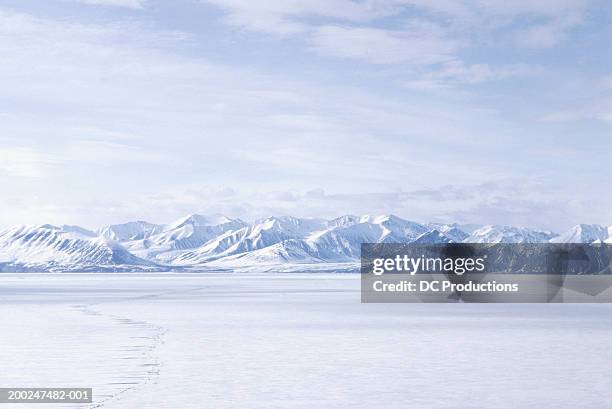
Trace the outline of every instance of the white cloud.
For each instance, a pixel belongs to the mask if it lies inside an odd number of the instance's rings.
[[[63,0],[66,1],[70,1],[92,5],[122,7],[134,9],[140,9],[144,7],[147,0]]]
[[[404,6],[411,6],[428,13],[433,17],[442,16],[451,19],[454,25],[470,26],[474,30],[489,28],[494,25],[498,28],[503,28],[511,24],[516,20],[523,17],[556,18],[563,17],[569,14],[578,14],[584,11],[592,0],[514,0],[510,1],[506,0],[395,0],[393,3]]]
[[[577,26],[583,21],[579,14],[574,13],[559,17],[545,23],[530,26],[524,29],[520,30],[515,34],[515,38],[518,45],[530,48],[547,48],[556,46],[565,39],[567,32]]]
[[[81,161],[90,164],[99,164],[111,166],[121,162],[137,164],[176,164],[177,160],[172,155],[164,153],[152,151],[141,146],[136,146],[113,142],[93,140],[85,140],[66,146],[63,150],[65,156],[75,161]]]
[[[138,23],[86,24],[37,18],[21,13],[0,13],[0,85],[5,99],[16,102],[0,123],[0,135],[16,147],[21,139],[35,143],[72,161],[72,174],[93,173],[93,177],[105,177],[101,170],[95,174],[104,163],[149,163],[150,178],[143,172],[128,175],[142,185],[155,177],[165,178],[180,156],[183,177],[194,178],[203,173],[224,180],[242,180],[244,172],[262,176],[258,183],[280,173],[286,180],[273,183],[303,183],[303,179],[316,179],[331,168],[335,173],[329,183],[340,184],[347,180],[342,171],[343,155],[351,145],[351,162],[359,175],[366,172],[359,165],[370,159],[368,149],[374,149],[379,142],[371,135],[388,138],[434,131],[438,139],[451,132],[460,134],[458,122],[468,121],[474,114],[454,109],[457,117],[445,119],[445,111],[432,104],[390,101],[353,87],[323,85],[315,82],[289,81],[278,75],[264,75],[241,67],[214,65],[197,56],[188,56],[175,52],[183,40],[174,33],[152,32]],[[270,151],[294,160],[288,162],[279,156],[263,163],[256,158],[268,158]],[[372,160],[368,165],[372,175],[384,165]],[[326,150],[325,161],[319,160],[321,148]],[[319,167],[304,166],[310,161],[319,162]],[[247,161],[242,151],[250,152]]]
[[[577,111],[565,111],[553,112],[542,116],[538,119],[543,122],[570,122],[578,120],[584,118],[584,112],[579,110]]]
[[[602,95],[598,91],[598,95],[587,100],[580,100],[578,104],[574,103],[572,107],[567,109],[551,112],[541,116],[539,120],[543,122],[573,122],[583,120],[588,121],[592,121],[612,122],[612,97],[606,95]],[[595,82],[595,86],[601,87],[601,81]]]
[[[420,91],[427,91],[429,92],[449,89],[450,85],[437,79],[425,78],[420,79],[403,81],[400,81],[400,85],[405,88]]]
[[[386,2],[369,1],[357,2],[349,0],[291,0],[287,1],[207,0],[206,2],[227,11],[223,22],[232,26],[266,33],[287,35],[298,34],[303,35],[308,45],[308,49],[322,55],[334,57],[355,59],[375,64],[394,64],[398,63],[423,64],[431,64],[447,60],[451,54],[459,48],[459,41],[447,37],[445,31],[435,23],[413,20],[400,29],[392,30],[368,26],[373,21],[381,17],[396,15],[402,11],[401,3],[397,2]],[[312,22],[313,16],[326,20],[326,24]]]
[[[397,17],[406,13],[414,15],[414,9],[426,14],[422,18],[430,24],[444,22],[447,30],[446,34],[454,36],[453,40],[465,42],[471,37],[477,36],[477,43],[487,39],[497,30],[513,25],[522,18],[533,19],[544,19],[544,22],[526,27],[516,32],[516,41],[522,45],[532,47],[547,47],[555,45],[562,39],[566,31],[580,24],[584,11],[591,0],[512,0],[394,0],[384,1],[368,0],[362,1],[340,0],[287,0],[283,1],[267,0],[262,1],[238,0],[202,0],[202,2],[213,5],[225,12],[224,22],[229,25],[250,30],[274,34],[318,34],[331,24],[321,21],[330,20],[334,21],[334,25],[357,30],[364,29],[375,29],[386,31],[376,26],[376,22],[382,17]],[[394,31],[389,31],[385,37],[379,32],[371,32],[374,37],[369,44],[378,45],[376,38],[381,41],[380,45],[389,47],[390,37],[398,37]],[[338,40],[347,39],[347,33],[337,29]],[[358,36],[359,30],[352,34]]]
[[[536,16],[554,18],[583,11],[591,0],[515,0],[511,1],[503,0],[389,0],[385,1],[371,0],[354,1],[350,0],[286,0],[282,1],[270,0],[253,1],[249,0],[201,0],[202,3],[210,4],[225,11],[227,18],[226,23],[258,31],[274,30],[274,28],[260,23],[266,20],[278,22],[282,20],[293,22],[309,17],[321,17],[360,23],[370,22],[379,18],[399,15],[414,8],[430,13],[430,17],[442,16],[450,17],[457,22],[467,22],[472,23],[476,20],[484,21],[494,19],[508,23],[513,19],[522,16]]]
[[[6,148],[0,149],[0,173],[5,172],[13,176],[31,178],[38,178],[45,177],[52,166],[60,164],[63,160],[62,158],[35,150],[30,148],[22,147],[17,147],[13,148]]]
[[[460,61],[455,60],[444,64],[439,71],[434,72],[433,76],[442,79],[452,79],[466,83],[479,83],[510,78],[532,76],[542,71],[536,67],[529,66],[525,64],[501,65],[493,66],[489,64],[477,64],[467,65]]]
[[[541,68],[524,64],[502,65],[477,64],[467,65],[459,60],[450,60],[439,65],[439,67],[433,68],[427,73],[423,74],[419,79],[404,81],[400,82],[402,86],[408,88],[423,91],[445,90],[459,85],[472,84],[478,84],[493,81],[523,77],[523,78],[538,75],[544,71]]]
[[[403,81],[406,87],[424,90],[447,88],[450,78],[456,83],[471,84],[525,75],[530,70],[520,65],[498,67],[490,63],[469,64],[463,61],[461,51],[484,43],[512,45],[533,48],[552,47],[562,42],[568,31],[579,25],[589,0],[464,0],[392,0],[388,1],[314,0],[261,1],[239,0],[202,0],[226,12],[223,20],[226,24],[252,31],[298,37],[306,44],[306,50],[328,57],[353,60],[379,65],[396,65],[429,66],[436,72]],[[457,67],[445,66],[440,70],[436,65],[443,62],[457,63]],[[385,24],[383,18],[393,18],[394,24]]]
[[[609,223],[610,210],[604,203],[611,197],[608,193],[599,204],[588,204],[588,200],[568,191],[559,182],[549,183],[536,179],[527,178],[523,179],[503,179],[467,185],[446,184],[419,190],[386,190],[355,193],[329,192],[319,188],[308,190],[285,189],[281,190],[250,189],[241,191],[231,190],[228,195],[221,194],[226,188],[200,187],[176,188],[146,198],[140,206],[144,208],[150,203],[166,209],[164,223],[183,214],[198,212],[206,214],[219,213],[241,218],[248,221],[273,215],[292,215],[300,217],[322,217],[331,218],[346,214],[391,213],[420,222],[452,222],[482,224],[502,224],[549,229],[555,231],[562,231],[570,226],[584,221],[583,211],[585,207],[591,209],[589,221],[605,224]],[[560,201],[567,203],[567,207],[557,205]],[[576,187],[580,192],[589,187]]]
[[[74,166],[80,163],[89,166],[96,164],[107,166],[113,166],[121,163],[144,164],[176,164],[176,159],[171,155],[152,151],[141,147],[104,141],[84,140],[71,143],[61,142],[44,150],[25,147],[13,147],[0,149],[0,172],[5,172],[14,176],[32,178],[43,178],[52,176],[50,171],[59,169],[64,166]]]
[[[240,191],[224,186],[177,186],[139,197],[127,202],[110,197],[78,202],[62,197],[50,201],[40,196],[35,202],[17,197],[10,199],[19,205],[11,212],[0,212],[0,225],[7,226],[21,222],[30,223],[77,224],[94,229],[106,224],[142,219],[158,223],[166,223],[189,213],[213,214],[219,213],[249,221],[273,215],[292,215],[300,217],[336,217],[346,214],[393,214],[419,222],[450,222],[484,224],[503,224],[547,229],[558,232],[581,222],[608,224],[612,214],[607,204],[612,197],[605,191],[598,202],[594,202],[582,195],[589,186],[578,186],[570,191],[562,182],[554,184],[527,178],[497,180],[471,185],[444,184],[419,190],[387,190],[357,193],[329,192],[319,188],[311,190],[268,190],[254,188]]]
[[[275,34],[292,34],[299,33],[309,30],[311,24],[299,20],[311,17],[322,17],[355,22],[362,22],[394,13],[396,9],[383,3],[363,2],[357,2],[349,0],[261,0],[257,1],[247,0],[201,0],[222,9],[227,13],[224,19],[225,23],[235,27]]]
[[[375,64],[387,64],[402,63],[418,65],[423,64],[433,64],[450,60],[454,52],[460,47],[460,43],[447,38],[436,28],[430,28],[415,27],[410,30],[397,31],[372,28],[361,28],[334,26],[324,26],[315,29],[308,41],[311,45],[310,50],[326,56],[355,59]]]
[[[612,89],[612,76],[606,76],[600,80],[600,84],[604,87],[607,88]]]

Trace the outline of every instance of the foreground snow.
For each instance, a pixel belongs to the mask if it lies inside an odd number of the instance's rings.
[[[93,386],[96,403],[90,407],[121,408],[405,408],[425,409],[502,408],[603,408],[611,405],[612,305],[577,305],[359,304],[359,276],[342,274],[115,274],[0,274],[0,361],[0,386]]]

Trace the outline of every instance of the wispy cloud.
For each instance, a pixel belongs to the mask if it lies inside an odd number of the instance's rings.
[[[202,0],[202,2],[217,6],[226,12],[223,22],[235,27],[268,33],[284,35],[302,33],[311,29],[311,24],[304,20],[314,17],[322,17],[345,21],[362,22],[396,13],[398,8],[393,4],[385,5],[381,2],[377,4],[369,1],[363,2],[357,2],[349,0],[287,0],[283,1],[269,0],[254,1],[246,0]]]
[[[539,120],[543,122],[558,123],[566,123],[580,121],[592,121],[612,122],[612,97],[605,92],[600,92],[595,96],[590,98],[585,101],[579,101],[579,104],[573,104],[572,108],[551,112],[540,116]]]
[[[539,120],[545,122],[569,122],[579,120],[585,118],[585,113],[579,110],[577,111],[562,111],[546,114],[540,117]]]
[[[418,90],[430,90],[446,89],[467,84],[479,84],[489,82],[519,78],[527,78],[542,74],[544,70],[540,67],[523,64],[499,65],[494,66],[487,64],[477,64],[467,65],[461,61],[457,60],[450,60],[422,75],[419,79],[403,81],[402,84],[404,87]]]
[[[338,0],[328,1],[311,0],[301,1],[284,1],[204,0],[203,2],[218,7],[226,13],[223,20],[226,24],[243,29],[286,36],[300,34],[312,45],[309,49],[331,56],[346,58],[362,57],[364,61],[377,64],[384,63],[403,63],[413,60],[435,63],[446,59],[447,55],[457,50],[457,44],[471,44],[491,40],[493,36],[500,40],[499,33],[503,27],[513,32],[516,44],[527,47],[551,47],[561,42],[567,32],[581,23],[583,14],[589,4],[589,0],[499,1],[395,0],[387,2]],[[397,29],[391,29],[380,24],[381,19],[395,18]],[[410,12],[417,17],[407,18],[403,17]],[[420,26],[417,33],[414,26]]]
[[[118,7],[122,7],[134,9],[140,9],[144,7],[147,1],[148,0],[63,0],[65,1],[69,1],[91,5],[108,6]]]
[[[461,43],[446,37],[440,30],[429,27],[423,28],[419,24],[404,30],[386,30],[374,28],[367,28],[332,26],[317,27],[308,41],[311,43],[310,50],[323,55],[341,58],[355,59],[374,64],[390,64],[399,63],[419,65],[440,63],[452,59],[455,51],[461,47]]]
[[[544,23],[533,25],[516,32],[515,39],[518,45],[530,48],[547,48],[556,46],[566,38],[568,31],[574,28],[582,23],[582,16],[577,13],[560,16]]]
[[[47,178],[51,176],[53,171],[65,166],[92,165],[114,166],[121,163],[142,164],[161,164],[170,165],[177,162],[173,156],[165,153],[155,152],[143,147],[129,145],[105,141],[87,140],[82,140],[71,143],[61,142],[53,147],[48,147],[43,150],[26,147],[13,147],[0,149],[0,172],[5,172],[14,176],[30,178]]]
[[[547,48],[559,45],[570,31],[582,23],[589,0],[501,1],[394,0],[389,2],[336,0],[326,2],[317,0],[275,2],[271,1],[255,2],[240,0],[207,0],[202,2],[215,6],[225,13],[222,21],[228,25],[250,31],[279,36],[283,39],[299,37],[306,51],[328,58],[350,60],[380,66],[388,65],[419,68],[406,72],[399,82],[407,88],[422,90],[436,90],[532,75],[543,68],[523,62],[508,63],[472,61],[465,55],[483,45],[493,47],[501,45],[512,48]]]
[[[0,149],[0,172],[4,172],[18,177],[33,178],[41,178],[48,174],[50,167],[60,164],[64,159],[54,155],[41,152],[30,148],[22,147],[17,147],[13,148],[4,148]]]
[[[335,217],[346,214],[391,213],[420,222],[454,222],[472,224],[500,224],[542,228],[554,231],[561,231],[580,222],[608,223],[611,214],[604,202],[612,198],[608,194],[602,203],[589,205],[593,212],[586,218],[582,213],[589,201],[565,191],[563,184],[551,184],[541,180],[519,179],[501,179],[472,185],[461,185],[447,184],[419,190],[391,190],[376,192],[350,193],[328,192],[321,188],[306,190],[291,189],[281,190],[268,190],[256,189],[238,190],[225,187],[197,186],[186,188],[177,188],[145,198],[147,203],[163,206],[166,211],[165,217],[169,220],[182,214],[197,211],[205,213],[221,213],[242,218],[249,221],[273,215],[291,215],[305,217]],[[569,206],[560,206],[556,203],[562,199]],[[215,196],[214,202],[207,199]]]
[[[374,26],[368,24],[380,18],[397,15],[404,9],[399,2],[356,2],[348,0],[318,1],[289,1],[279,2],[271,1],[255,2],[236,0],[210,0],[206,2],[226,10],[227,15],[223,18],[226,23],[233,26],[271,34],[291,35],[300,34],[305,36],[308,50],[330,57],[355,59],[374,64],[394,64],[398,63],[419,64],[432,64],[447,60],[461,45],[457,39],[447,36],[448,33],[434,22],[414,19],[400,29],[393,30]],[[314,22],[313,18],[324,19],[320,22]]]
[[[90,165],[96,164],[112,166],[118,163],[147,164],[162,164],[168,166],[177,163],[177,159],[173,155],[165,153],[153,151],[142,146],[136,146],[113,142],[94,140],[83,140],[67,146],[63,149],[65,157],[76,162],[84,162]]]

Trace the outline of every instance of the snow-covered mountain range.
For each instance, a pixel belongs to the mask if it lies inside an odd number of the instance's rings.
[[[51,225],[19,226],[0,231],[0,271],[158,271],[181,270],[242,270],[263,271],[352,270],[357,267],[361,243],[449,243],[454,242],[477,243],[586,243],[599,242],[612,243],[612,226],[578,225],[561,234],[529,228],[495,225],[480,226],[436,223],[424,224],[406,220],[393,215],[363,216],[346,215],[332,220],[300,218],[285,216],[268,218],[249,223],[219,215],[207,216],[192,214],[165,225],[139,221],[106,226],[94,232],[78,226],[55,226]]]

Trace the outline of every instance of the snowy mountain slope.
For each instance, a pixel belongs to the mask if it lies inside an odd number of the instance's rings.
[[[61,228],[64,232],[69,233],[74,237],[89,238],[97,237],[99,235],[95,232],[75,225],[62,225]]]
[[[178,265],[187,265],[200,264],[219,258],[222,254],[230,252],[229,248],[232,248],[246,236],[249,230],[247,226],[238,230],[234,231],[233,230],[226,232],[221,235],[210,240],[198,248],[183,252],[177,255],[173,261],[173,264]]]
[[[381,236],[377,242],[402,242],[411,241],[430,230],[426,226],[415,222],[405,220],[393,215],[388,215],[370,216],[361,216],[360,223],[367,223],[380,226],[381,230]]]
[[[346,226],[329,229],[319,234],[314,234],[309,237],[308,242],[311,247],[319,249],[322,258],[335,261],[343,261],[355,259],[359,257],[362,243],[378,242],[383,234],[383,230],[379,226],[368,223],[358,223],[351,226]]]
[[[230,231],[211,240],[198,248],[180,255],[174,260],[177,265],[191,264],[197,264],[221,258],[257,250],[289,240],[303,240],[315,231],[322,229],[326,226],[326,221],[319,219],[304,219],[285,216],[283,217],[272,217],[257,221],[251,225],[234,231]]]
[[[455,241],[449,237],[442,233],[437,230],[433,230],[423,234],[415,239],[412,243],[419,244],[435,244],[454,243]]]
[[[127,241],[145,239],[151,236],[162,232],[164,226],[143,221],[134,221],[125,223],[106,226],[98,231],[98,235],[108,239],[122,242]]]
[[[591,243],[597,241],[609,243],[612,243],[612,226],[607,227],[591,224],[581,224],[573,227],[567,231],[551,240],[554,243]]]
[[[316,260],[330,262],[342,262],[353,261],[359,257],[361,244],[365,242],[408,242],[429,231],[426,227],[417,223],[407,221],[393,215],[373,216],[357,216],[347,215],[329,221],[318,219],[307,219],[291,217],[272,217],[258,221],[241,229],[227,232],[212,239],[198,248],[178,254],[171,262],[176,265],[197,265],[278,245],[274,251],[284,251],[288,254],[296,254],[296,260],[301,260],[305,255],[298,255],[291,249],[281,249],[287,245],[296,246],[298,241],[303,241],[298,247]]]
[[[351,226],[360,222],[361,218],[361,216],[349,215],[345,215],[331,220],[327,223],[328,228],[341,227],[346,227]]]
[[[327,224],[326,220],[297,218],[288,216],[282,217],[272,217],[258,221],[249,227],[248,232],[242,241],[231,250],[236,253],[258,249],[286,240],[293,239],[305,239],[315,231],[319,231],[325,228]]]
[[[37,226],[18,226],[0,233],[0,262],[5,266],[4,270],[9,269],[13,266],[21,269],[50,271],[51,270],[87,270],[92,268],[116,270],[124,268],[132,270],[137,269],[149,269],[157,267],[152,263],[139,258],[133,255],[116,242],[109,241],[101,237],[91,237],[79,229],[58,227],[50,225],[39,225]]]
[[[470,228],[471,226],[466,227],[456,224],[429,223],[427,226],[430,230],[436,230],[455,242],[461,242],[470,236],[471,232],[472,232],[478,228]]]
[[[359,258],[362,243],[394,243],[411,242],[421,235],[427,232],[428,228],[423,225],[405,220],[393,215],[381,215],[377,216],[367,215],[359,217],[348,215],[329,222],[326,230],[311,234],[307,240],[310,246],[317,249],[318,256],[325,260],[339,262],[353,260]]]
[[[304,240],[289,239],[266,247],[251,251],[225,257],[211,263],[213,265],[237,265],[268,264],[297,263],[318,263],[326,261],[316,256],[316,249],[311,248]]]
[[[462,241],[466,243],[542,243],[547,242],[557,235],[547,231],[534,230],[520,227],[503,226],[495,225],[488,225],[474,231],[471,235]]]
[[[225,233],[235,231],[245,227],[246,223],[238,219],[231,219],[218,215],[209,217],[193,214],[177,220],[162,228],[160,232],[143,239],[124,242],[125,247],[130,251],[140,257],[158,262],[169,263],[184,252],[201,246],[210,240]]]

